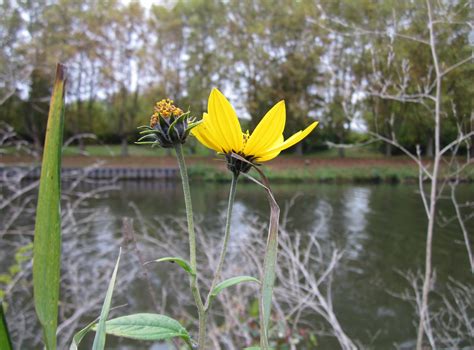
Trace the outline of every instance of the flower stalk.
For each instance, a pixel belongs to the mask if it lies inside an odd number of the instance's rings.
[[[188,175],[183,152],[182,144],[178,143],[175,146],[176,154],[180,171],[185,202],[186,213],[188,228],[189,248],[190,262],[192,273],[190,276],[190,285],[193,297],[197,308],[199,321],[198,349],[204,350],[206,334],[206,325],[207,317],[198,286],[197,275],[196,248],[196,238],[194,226],[192,203]]]
[[[208,311],[210,306],[211,300],[211,295],[214,288],[220,279],[223,266],[230,236],[230,230],[232,217],[233,207],[234,203],[238,179],[238,174],[232,172],[232,178],[229,196],[226,221],[224,238],[217,268],[211,284],[208,296],[207,295],[206,302],[204,307],[206,314]]]

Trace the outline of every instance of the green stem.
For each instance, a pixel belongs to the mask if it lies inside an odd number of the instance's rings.
[[[188,227],[190,263],[193,273],[190,277],[190,286],[197,308],[199,320],[199,331],[198,342],[199,346],[198,349],[203,350],[205,345],[206,329],[206,315],[199,289],[197,279],[196,247],[196,237],[194,228],[192,204],[190,190],[188,174],[184,158],[183,149],[181,144],[176,144],[175,149],[180,171],[185,202],[187,221]]]
[[[211,300],[211,295],[214,288],[219,281],[223,266],[230,236],[230,230],[232,214],[235,197],[237,185],[238,178],[238,174],[232,173],[232,180],[231,185],[228,202],[227,214],[225,230],[224,239],[217,268],[210,288],[209,293],[206,299],[205,307],[204,307],[206,314],[209,308]]]
[[[196,242],[194,226],[193,217],[193,211],[190,190],[188,175],[186,166],[184,158],[183,149],[181,144],[177,144],[175,147],[178,162],[182,181],[182,184],[185,202],[187,222],[188,227],[190,258],[190,262],[193,272],[196,272]]]

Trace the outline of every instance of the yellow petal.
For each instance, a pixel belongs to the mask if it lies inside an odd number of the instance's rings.
[[[281,150],[279,150],[274,152],[268,153],[265,156],[255,159],[255,162],[260,163],[262,163],[268,161],[277,157],[281,152]]]
[[[286,116],[285,105],[284,101],[280,101],[268,111],[264,117],[257,126],[247,142],[244,150],[244,154],[249,155],[255,155],[265,151],[275,143],[282,134],[285,126]]]
[[[192,129],[191,132],[198,140],[201,143],[206,147],[214,150],[217,152],[222,152],[222,147],[219,146],[215,141],[213,137],[213,134],[210,132],[205,120],[201,123],[201,124]]]
[[[312,124],[302,131],[300,131],[296,133],[282,143],[276,145],[271,148],[263,154],[260,155],[261,158],[264,159],[269,155],[277,151],[281,151],[290,147],[301,141],[303,139],[318,125],[318,122],[313,122]]]
[[[270,160],[276,157],[280,154],[281,150],[278,150],[270,153],[266,153],[264,156],[260,157],[257,155],[255,162],[260,163]],[[283,143],[284,137],[283,139],[283,135],[280,135],[280,137],[278,139],[270,148],[274,148]]]
[[[231,104],[220,91],[214,88],[211,92],[208,102],[208,110],[210,122],[211,122],[215,132],[215,139],[223,149],[226,152],[240,152],[243,147],[243,137],[240,124],[235,112]]]
[[[219,152],[223,151],[224,146],[220,140],[220,133],[217,126],[216,122],[213,122],[213,121],[211,117],[208,113],[203,113],[203,123],[200,125],[204,125],[206,128],[206,133],[208,138],[212,140],[212,142],[215,146],[219,148]]]

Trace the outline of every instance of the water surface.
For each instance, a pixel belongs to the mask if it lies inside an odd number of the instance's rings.
[[[396,344],[408,343],[415,338],[414,312],[408,303],[394,297],[386,291],[400,292],[409,287],[398,272],[414,271],[423,267],[427,219],[416,186],[399,185],[274,184],[272,188],[282,209],[297,195],[288,213],[288,229],[307,234],[316,234],[322,241],[334,243],[337,247],[345,249],[344,263],[339,267],[334,284],[334,306],[338,317],[348,335],[365,343],[371,342],[377,348],[389,348]],[[128,204],[133,201],[140,209],[144,216],[163,215],[184,215],[184,205],[180,184],[172,182],[153,183],[149,182],[130,182],[122,184],[122,190],[106,201],[96,204],[109,206],[114,216],[132,215]],[[468,266],[466,251],[462,243],[462,235],[456,222],[441,227],[437,226],[434,240],[433,259],[437,274],[437,284],[442,288],[448,277],[468,283],[473,282]],[[220,234],[222,218],[225,212],[228,188],[227,184],[214,184],[202,183],[192,187],[193,203],[196,215],[203,218],[202,224],[209,234]],[[263,217],[268,217],[268,206],[264,193],[253,184],[240,183],[238,188],[233,225],[233,239],[240,239],[247,234],[245,225],[240,224],[245,216],[257,213]],[[472,186],[464,185],[459,189],[460,201],[472,198],[474,193]],[[444,216],[449,217],[453,212],[450,201],[441,201],[440,206]]]
[[[426,217],[416,186],[398,185],[273,184],[275,196],[282,209],[282,215],[286,214],[287,230],[294,235],[298,233],[306,237],[315,235],[325,248],[334,246],[345,250],[344,257],[336,272],[333,284],[334,309],[343,328],[350,337],[376,349],[387,349],[402,344],[412,344],[416,334],[415,330],[416,316],[410,304],[393,296],[393,292],[401,292],[409,287],[399,272],[415,271],[423,267],[425,254]],[[123,238],[121,231],[121,218],[125,216],[134,218],[138,242],[144,231],[140,224],[138,213],[146,220],[158,221],[185,217],[182,191],[180,182],[129,182],[118,183],[121,189],[109,192],[106,197],[87,200],[83,205],[100,213],[100,219],[87,225],[81,223],[71,232],[65,232],[63,251],[76,255],[64,257],[77,264],[63,281],[63,289],[85,288],[75,283],[85,276],[107,276]],[[473,286],[473,278],[469,270],[466,250],[462,242],[462,234],[455,220],[448,224],[438,223],[433,244],[433,259],[437,274],[436,289],[443,293],[448,277]],[[214,183],[192,183],[193,204],[197,220],[206,238],[219,239],[222,235],[228,192],[228,184]],[[259,222],[267,221],[269,208],[264,192],[254,184],[241,182],[238,187],[232,225],[231,244],[229,250],[229,264],[236,252],[232,243],[247,239],[252,234],[248,218],[257,216]],[[132,265],[136,266],[140,263],[133,253],[124,256],[119,274],[118,283],[127,296],[118,294],[114,298],[114,305],[128,304],[119,314],[139,312],[153,312],[147,284],[137,270],[126,270]],[[158,291],[169,284],[172,279],[183,279],[183,289],[187,289],[186,278],[168,265],[155,264],[151,271],[152,288]],[[107,344],[110,349],[163,349],[162,345],[124,341],[108,337]],[[93,278],[90,285],[80,293],[90,292],[70,301],[85,305],[93,297],[102,298],[106,285],[95,285]],[[13,302],[7,314],[10,318],[23,307],[31,309],[31,292],[15,295],[26,300]],[[458,187],[459,203],[474,198],[474,189],[470,184]],[[321,349],[338,349],[337,343],[329,337],[321,336],[317,338]],[[442,200],[440,206],[443,216],[449,218],[454,212],[450,201]],[[165,231],[147,232],[161,242],[169,239]],[[81,324],[86,324],[99,315],[97,310],[81,317]],[[320,327],[321,319],[310,314],[306,318],[306,322],[314,322],[314,328]],[[36,348],[39,338],[26,340],[21,345]],[[145,259],[157,258],[152,247],[146,247]],[[186,252],[186,235],[174,238]],[[11,260],[13,251],[3,251],[3,261]],[[168,303],[179,302],[171,292]],[[30,325],[31,334],[40,334],[39,330]],[[95,184],[80,189],[85,192],[95,188]],[[157,303],[161,302],[160,292],[155,292]],[[90,336],[85,342],[85,349],[92,343]],[[65,336],[66,332],[62,331],[59,336]]]

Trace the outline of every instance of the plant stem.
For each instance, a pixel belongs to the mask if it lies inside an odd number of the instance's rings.
[[[220,278],[224,262],[230,236],[230,230],[232,214],[235,197],[237,185],[238,177],[239,176],[232,172],[232,179],[229,196],[228,203],[226,223],[223,243],[217,268],[208,294],[204,308],[206,313],[209,308],[211,300],[211,295],[213,290]]]
[[[197,278],[196,247],[196,237],[194,228],[192,204],[187,170],[184,158],[183,149],[181,144],[176,144],[175,149],[180,171],[185,202],[187,221],[188,227],[189,247],[190,263],[193,273],[190,277],[190,285],[197,309],[198,313],[199,323],[198,349],[203,350],[205,345],[206,327],[206,316],[198,285]]]
[[[193,272],[196,272],[196,241],[194,228],[193,215],[193,211],[190,190],[189,182],[186,165],[185,163],[182,145],[178,143],[175,147],[178,162],[182,181],[182,184],[185,202],[187,222],[188,227],[189,243],[190,264]]]

